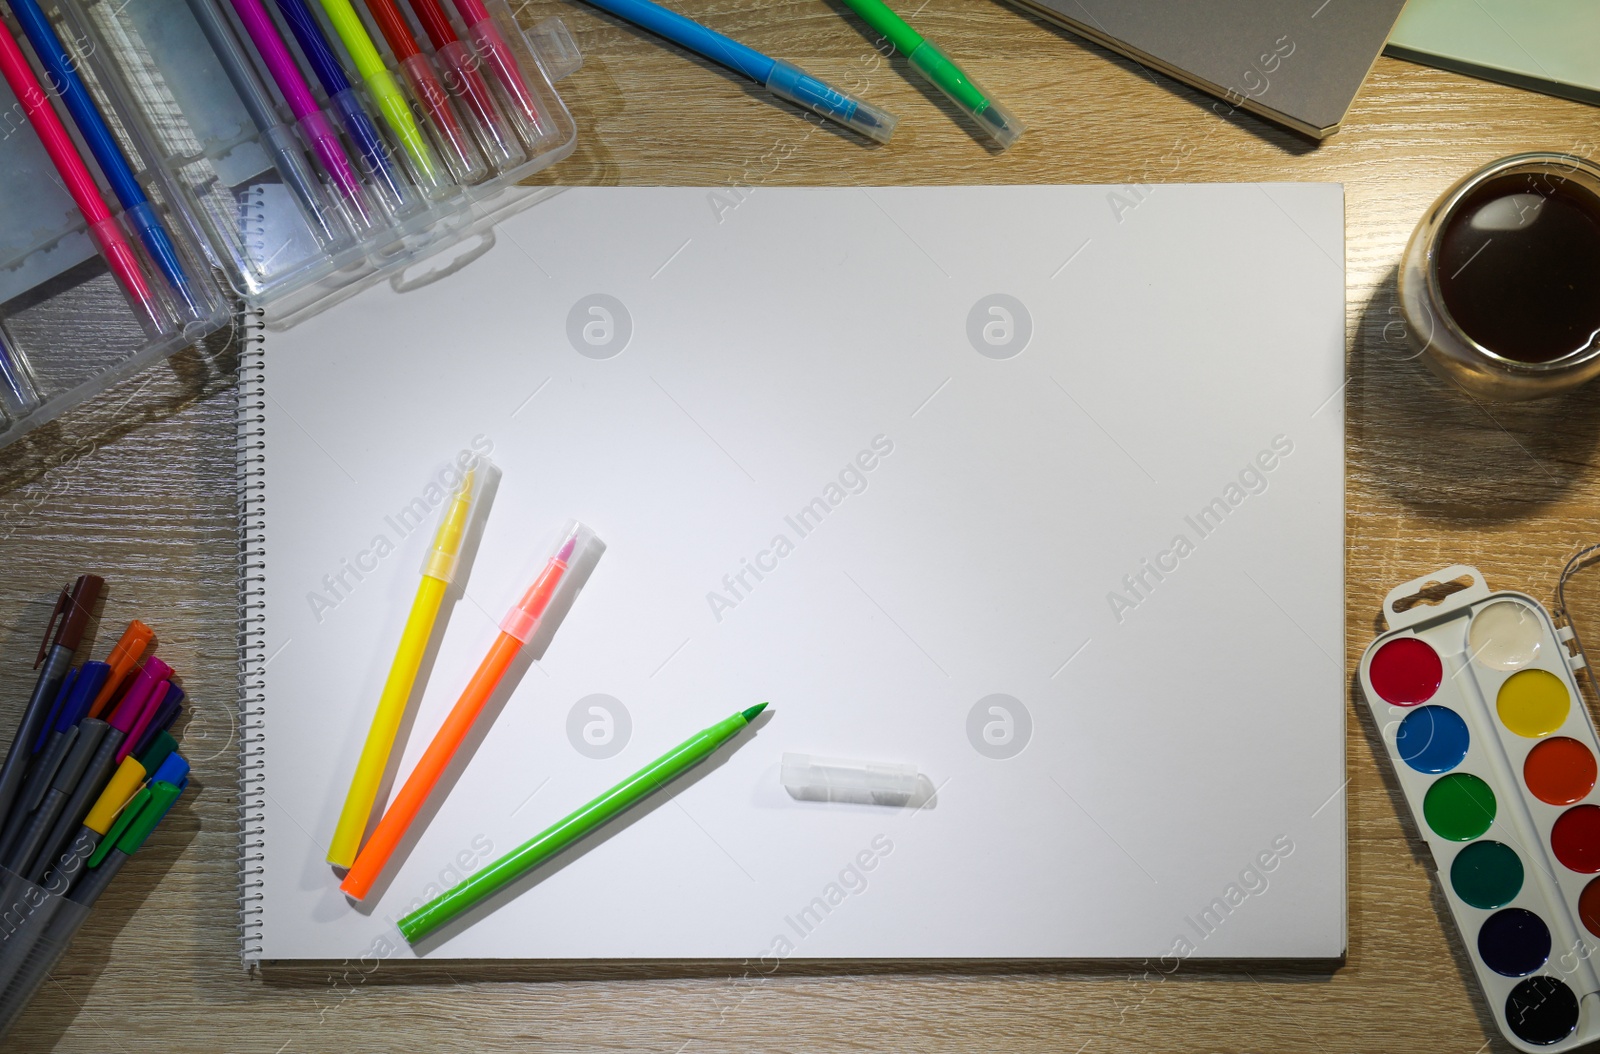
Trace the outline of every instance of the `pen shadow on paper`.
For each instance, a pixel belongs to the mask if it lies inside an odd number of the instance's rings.
[[[183,796],[139,852],[130,859],[92,909],[63,955],[16,1021],[7,1037],[6,1049],[55,1050],[89,1002],[124,930],[140,915],[149,920],[144,907],[151,894],[166,882],[170,895],[174,895],[168,877],[200,833],[202,825],[192,806],[206,790],[204,783],[192,776]]]
[[[1395,269],[1375,289],[1359,320],[1347,366],[1346,437],[1351,472],[1428,519],[1455,528],[1484,527],[1527,518],[1563,499],[1582,479],[1600,441],[1600,383],[1592,383],[1557,396],[1516,403],[1497,403],[1478,398],[1433,374],[1417,350],[1398,302]]]
[[[389,862],[363,901],[356,902],[340,894],[345,904],[362,915],[371,916],[400,868],[436,815],[533,664],[542,658],[572,605],[595,570],[606,546],[598,541],[575,556],[534,631],[509,667],[425,802],[397,846]],[[401,727],[377,802],[386,804],[417,708],[411,705]],[[430,673],[442,632],[436,632],[424,657],[424,668]],[[485,515],[476,518],[474,526],[480,536],[493,493],[485,492]],[[470,551],[467,547],[468,535],[463,538],[463,568],[469,556],[476,556],[477,540],[472,538]],[[367,835],[380,819],[383,809],[375,806]],[[425,687],[419,672],[418,686],[412,691],[415,699]],[[463,581],[467,575],[460,573],[456,580]],[[498,487],[498,474],[491,482]]]
[[[1350,672],[1348,693],[1370,757],[1378,773],[1414,865],[1432,877],[1427,882],[1429,904],[1439,922],[1463,990],[1469,993],[1471,1004],[1484,1036],[1494,1038],[1496,1049],[1511,1049],[1500,1038],[1499,1027],[1479,985],[1470,953],[1453,921],[1453,911],[1443,893],[1434,860],[1425,847],[1426,842],[1414,819],[1388,757],[1383,735],[1371,710],[1366,704],[1357,669]],[[1352,896],[1348,916],[1347,944],[1354,947],[1365,937],[1363,912],[1355,909],[1360,901]],[[1350,873],[1359,871],[1358,857],[1365,840],[1352,837],[1347,840]],[[1374,636],[1387,631],[1380,614],[1374,620]]]

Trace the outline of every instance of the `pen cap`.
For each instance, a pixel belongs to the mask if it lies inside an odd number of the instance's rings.
[[[115,757],[119,764],[132,754],[167,696],[175,686],[169,681],[162,681],[155,686],[142,711],[127,732],[124,742],[119,747]]]
[[[168,681],[168,690],[158,706],[153,712],[152,718],[135,742],[130,753],[141,759],[159,734],[163,733],[172,726],[181,711],[181,704],[184,694],[181,688]]]
[[[876,141],[888,143],[899,119],[829,85],[787,62],[776,61],[764,87],[777,96],[850,128]]]
[[[423,561],[422,574],[448,583],[452,582],[457,571],[464,542],[487,482],[499,470],[484,457],[463,455],[466,459],[465,465],[454,462],[439,475],[455,472],[460,481],[443,507],[438,528]]]
[[[907,805],[917,793],[920,784],[917,765],[819,757],[805,754],[785,753],[782,760],[782,783],[792,797],[801,801],[839,802],[899,806]]]
[[[182,785],[186,785],[190,769],[189,763],[181,754],[174,752],[167,756],[151,776],[152,782],[164,782]]]
[[[1008,148],[1020,137],[1025,129],[1020,120],[999,104],[974,80],[930,42],[925,40],[908,55],[909,64],[961,109],[976,120],[1002,149]]]
[[[147,772],[157,770],[176,751],[177,742],[167,731],[160,731],[153,736],[143,752],[138,755],[137,763]]]
[[[147,786],[139,788],[126,802],[120,813],[103,833],[103,837],[86,862],[87,869],[97,869],[112,849],[117,848],[117,843],[122,835],[139,816],[149,802],[152,794],[152,788]],[[87,824],[93,831],[93,825]]]
[[[88,662],[68,673],[58,697],[58,708],[52,710],[50,719],[42,729],[34,747],[35,752],[41,746],[45,737],[51,732],[63,733],[75,726],[85,717],[90,701],[98,690],[109,668],[104,663]]]
[[[92,701],[101,689],[110,672],[109,664],[91,660],[79,667],[71,695],[63,709],[55,727],[55,731],[63,731],[81,721],[87,714]]]
[[[113,670],[123,673],[141,658],[145,649],[154,638],[154,632],[148,625],[139,620],[133,619],[109,654],[106,661]]]
[[[403,218],[411,215],[424,204],[392,163],[392,148],[385,140],[375,121],[362,104],[353,88],[348,88],[329,97],[329,105],[347,139],[358,146],[353,157],[361,167],[368,189],[381,207],[392,217]]]
[[[45,720],[40,725],[37,733],[29,749],[36,754],[46,738],[59,722],[61,715],[66,712],[68,701],[72,695],[79,671],[76,667],[68,670],[58,687]]]
[[[109,722],[113,728],[126,732],[133,728],[145,711],[157,686],[168,679],[173,673],[172,668],[159,658],[152,656],[143,664]]]
[[[155,340],[179,331],[181,327],[166,286],[148,257],[146,249],[123,213],[115,213],[86,226],[89,236],[120,281],[121,291],[146,335]]]
[[[509,171],[527,159],[522,145],[507,119],[481,68],[483,64],[465,43],[457,39],[448,41],[437,49],[435,57],[442,70],[441,79],[450,95],[461,103],[459,110],[463,119],[470,127],[490,168],[497,172]]]
[[[154,638],[153,629],[136,619],[131,622],[106,659],[110,671],[94,700],[90,712],[91,716],[99,716],[128,673],[143,656],[145,650]]]
[[[129,802],[136,796],[149,773],[136,759],[129,757],[121,762],[82,821],[84,826],[102,835],[106,833]]]
[[[35,665],[39,666],[51,648],[59,646],[76,651],[104,586],[104,579],[94,575],[82,575],[77,579],[70,592],[63,590],[57,602]]]
[[[569,592],[573,588],[566,573],[571,566],[595,559],[605,547],[592,530],[576,520],[569,520],[549,559],[533,583],[500,623],[500,630],[526,644],[536,630],[540,620],[559,596],[561,609],[570,602]]]
[[[464,186],[480,183],[490,174],[481,152],[457,114],[428,56],[418,52],[400,61],[401,72],[419,105],[417,115],[438,149],[453,179]]]
[[[127,855],[132,855],[139,849],[182,794],[187,782],[186,778],[177,783],[160,780],[153,781],[150,790],[150,798],[115,841],[115,849]]]

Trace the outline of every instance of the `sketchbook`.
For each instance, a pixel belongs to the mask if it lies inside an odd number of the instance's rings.
[[[1341,186],[1274,184],[889,188],[603,188],[562,191],[498,228],[476,258],[440,280],[374,288],[288,331],[251,330],[241,359],[243,944],[250,961],[412,957],[393,920],[496,859],[700,728],[761,700],[772,710],[735,748],[552,864],[435,946],[427,958],[785,960],[789,959],[1340,957],[1345,949],[1343,506],[1344,258]],[[607,546],[542,653],[514,668],[483,729],[365,905],[346,900],[324,854],[410,602],[452,461],[489,457],[501,478],[443,611],[396,754],[404,779],[569,517],[590,525]],[[929,790],[911,807],[794,800],[779,782],[785,752],[915,766]]]

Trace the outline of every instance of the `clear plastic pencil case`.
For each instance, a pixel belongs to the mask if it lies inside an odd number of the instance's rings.
[[[111,215],[93,225],[77,207],[35,129],[29,110],[4,81],[0,81],[0,445],[226,324],[231,310],[186,222],[167,205],[177,199],[177,191],[160,172],[144,169],[139,181],[149,201],[131,217],[103,184],[99,195]],[[146,233],[162,231],[171,250],[162,269],[150,255]],[[54,98],[28,100],[54,109]]]
[[[0,951],[0,1037],[4,1037],[64,952],[92,910],[91,906],[73,902],[19,876],[7,869],[0,868]]]
[[[1383,602],[1387,630],[1368,647],[1359,665],[1359,683],[1494,1021],[1508,1042],[1522,1051],[1566,1051],[1600,1039],[1600,869],[1600,790],[1596,789],[1600,743],[1575,674],[1587,665],[1570,623],[1559,627],[1540,603],[1524,593],[1490,590],[1477,568],[1456,564],[1394,588]]]
[[[366,6],[346,0],[43,0],[54,30],[111,128],[194,281],[175,291],[148,258],[133,222],[116,213],[123,237],[152,279],[150,297],[133,298],[109,265],[102,245],[62,187],[20,104],[0,90],[0,367],[1,445],[123,378],[229,322],[227,287],[271,327],[287,326],[381,280],[408,281],[424,259],[474,238],[487,249],[492,225],[549,193],[516,184],[570,154],[576,143],[576,124],[551,83],[578,68],[582,59],[559,18],[524,32],[501,0],[437,0],[431,31],[446,42],[437,49],[417,18],[419,0],[393,0],[417,47],[398,62]],[[53,90],[50,105],[66,116]]]

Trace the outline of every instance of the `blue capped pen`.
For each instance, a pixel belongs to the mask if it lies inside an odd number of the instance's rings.
[[[658,34],[706,58],[719,63],[764,85],[773,94],[850,128],[878,142],[888,142],[898,119],[805,73],[796,66],[772,58],[650,0],[588,0],[592,5]]]

